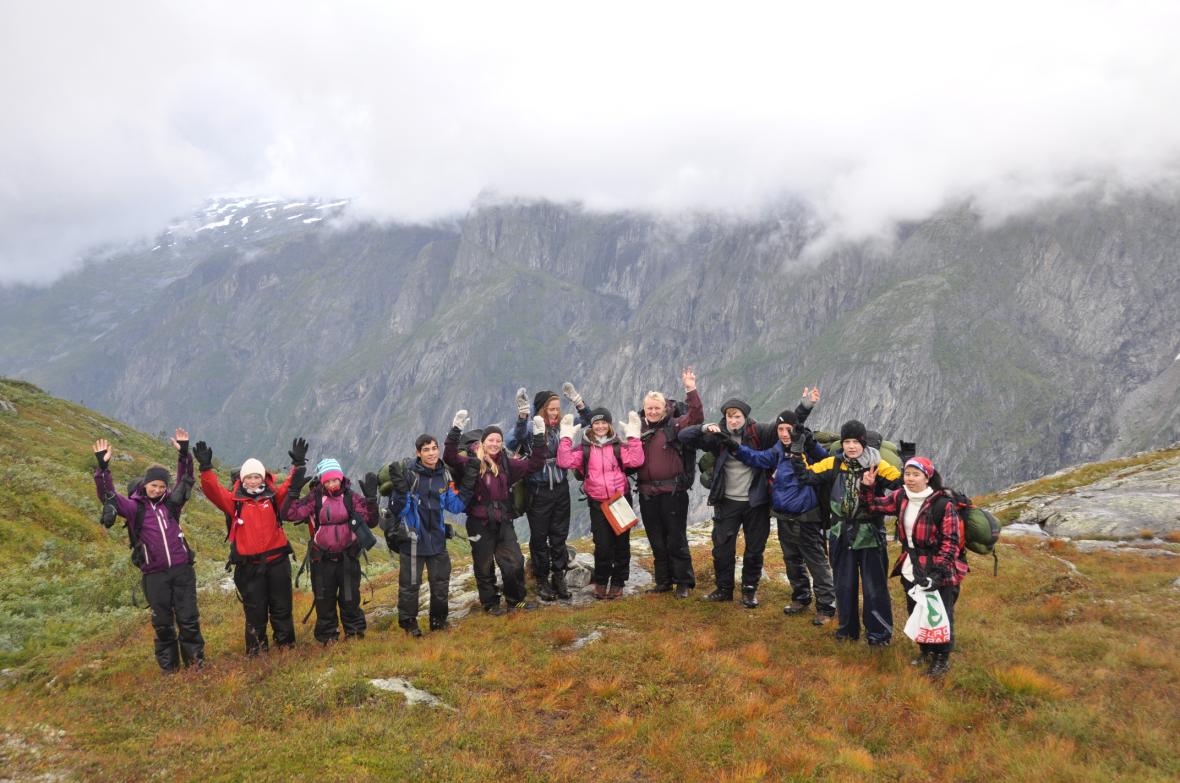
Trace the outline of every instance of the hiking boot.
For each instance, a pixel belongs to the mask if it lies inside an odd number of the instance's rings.
[[[538,578],[535,591],[538,599],[549,602],[557,600],[557,595],[549,583],[548,578]]]
[[[605,599],[607,594],[607,589],[605,585],[595,583],[593,586],[593,597],[597,600]]]
[[[505,614],[506,610],[502,604],[496,604],[484,607],[484,613],[494,616],[501,616]]]
[[[623,592],[623,587],[620,585],[612,585],[607,592],[606,597],[607,599],[612,600],[619,598]]]
[[[951,667],[949,658],[950,652],[937,652],[932,654],[930,667],[927,672],[927,676],[936,679],[940,678],[949,672]]]
[[[836,631],[834,634],[835,641],[840,642],[853,642],[858,641],[859,637],[855,636],[851,636],[844,633],[840,631]]]
[[[869,647],[876,648],[883,648],[889,646],[892,639],[886,638],[884,639],[868,639],[867,642]]]
[[[686,599],[689,597],[691,588],[686,585],[680,585],[675,588],[674,597],[678,599]]]
[[[732,590],[723,590],[718,588],[700,599],[707,602],[731,602],[733,599],[733,595]]]
[[[663,593],[670,592],[674,589],[671,584],[661,583],[657,583],[645,590],[648,593]]]
[[[815,618],[812,620],[812,624],[816,626],[823,626],[833,621],[834,617],[830,614],[820,612],[816,614]]]
[[[808,604],[793,600],[792,602],[783,608],[783,613],[789,616],[803,613],[808,608]]]
[[[524,611],[530,611],[539,608],[539,604],[535,602],[524,600],[516,603],[509,603],[507,607],[507,612]]]
[[[445,619],[439,619],[431,618],[429,624],[430,631],[441,631],[448,630],[450,626],[449,622]]]
[[[422,638],[423,634],[420,628],[417,624],[410,626],[404,626],[403,629],[408,636],[415,638]]]
[[[555,571],[551,577],[551,581],[552,587],[558,598],[562,600],[567,600],[571,599],[571,595],[567,586],[566,579],[566,575],[564,571]]]
[[[346,641],[353,639],[364,639],[364,632],[353,632],[351,633],[346,633],[344,637]]]
[[[910,665],[917,667],[925,666],[929,667],[933,654],[933,653],[928,650],[921,650],[918,656],[910,661]]]
[[[741,603],[743,607],[750,609],[758,608],[759,602],[756,596],[756,588],[743,588],[741,595]]]

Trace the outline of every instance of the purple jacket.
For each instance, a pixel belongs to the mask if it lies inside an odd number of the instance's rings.
[[[129,526],[134,525],[139,509],[143,508],[142,523],[134,533],[142,559],[140,567],[144,574],[159,572],[174,566],[188,564],[193,561],[191,551],[186,544],[179,520],[181,509],[188,496],[188,492],[176,492],[177,487],[170,487],[158,501],[149,500],[142,487],[136,487],[130,497],[117,493],[109,470],[96,470],[94,476],[98,499],[104,502],[108,494],[113,494],[118,515],[124,518]],[[193,463],[191,455],[186,452],[178,455],[177,472],[177,483],[187,480],[190,488],[193,480]]]

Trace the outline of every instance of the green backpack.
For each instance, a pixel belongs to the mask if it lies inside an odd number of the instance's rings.
[[[994,575],[998,574],[998,556],[995,550],[995,546],[1002,532],[1002,528],[997,518],[988,510],[975,505],[969,497],[952,489],[944,489],[946,502],[954,504],[964,525],[964,545],[966,549],[976,554],[993,556]]]

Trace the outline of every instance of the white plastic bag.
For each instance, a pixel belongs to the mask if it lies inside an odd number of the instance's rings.
[[[904,630],[906,635],[919,644],[942,644],[951,642],[950,622],[940,593],[936,591],[925,591],[915,585],[907,592],[915,602],[915,606],[907,622]]]

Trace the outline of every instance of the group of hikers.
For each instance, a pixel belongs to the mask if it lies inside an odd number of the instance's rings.
[[[589,510],[594,554],[592,593],[596,600],[618,599],[630,575],[630,528],[615,512],[637,508],[655,561],[652,591],[686,599],[697,585],[686,531],[690,492],[699,466],[711,508],[714,587],[703,599],[756,609],[771,516],[775,519],[792,598],[783,613],[801,616],[815,602],[814,626],[836,625],[836,640],[857,641],[863,632],[870,647],[888,646],[894,633],[888,576],[899,576],[912,612],[916,595],[938,592],[951,625],[943,643],[923,643],[914,662],[935,678],[949,670],[953,643],[953,610],[967,567],[962,519],[929,458],[906,454],[897,465],[882,459],[878,438],[856,419],[844,422],[829,452],[805,425],[820,396],[818,389],[804,389],[801,401],[768,424],[753,421],[749,404],[734,397],[721,403],[719,421],[707,424],[692,367],[682,370],[683,401],[652,391],[619,423],[606,408],[589,406],[571,383],[529,396],[523,387],[515,394],[516,419],[509,438],[498,425],[471,429],[467,410],[457,411],[442,445],[429,433],[415,439],[415,453],[359,480],[357,493],[336,459],[323,459],[308,473],[308,442],[297,437],[288,453],[292,468],[281,485],[258,458],[246,459],[227,488],[213,469],[213,449],[177,428],[172,443],[178,454],[175,483],[163,466],[152,466],[121,495],[108,471],[113,451],[106,439],[94,443],[96,485],[106,526],[123,517],[151,611],[157,662],[166,673],[204,662],[192,554],[179,525],[181,509],[191,495],[195,457],[203,495],[225,514],[233,579],[245,613],[245,650],[252,656],[268,649],[268,622],[276,647],[295,645],[290,545],[283,522],[307,523],[309,536],[306,558],[317,616],[313,635],[322,644],[364,636],[367,625],[361,602],[361,554],[375,544],[378,526],[399,562],[398,623],[406,633],[420,638],[419,593],[424,571],[429,588],[429,629],[446,630],[451,563],[446,541],[456,535],[445,515],[463,513],[480,605],[490,616],[538,608],[527,595],[524,558],[513,522],[526,515],[535,598],[544,603],[572,598],[568,584],[572,473]],[[889,572],[884,517],[896,516],[901,555]],[[738,532],[745,537],[740,584],[735,581]],[[562,395],[574,410],[562,416]]]

